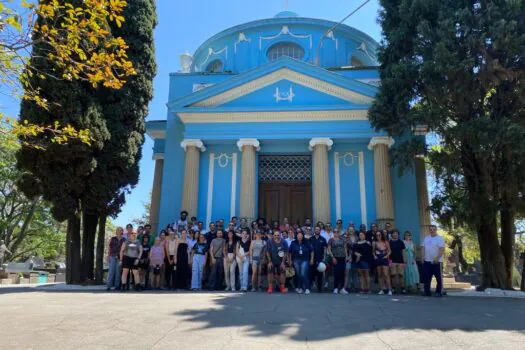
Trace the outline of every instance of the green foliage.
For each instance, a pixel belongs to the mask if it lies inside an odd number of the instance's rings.
[[[137,226],[144,225],[150,223],[150,219],[149,215],[150,213],[151,199],[151,192],[149,196],[147,202],[143,202],[143,211],[140,217],[135,217],[132,219],[132,223]]]
[[[8,256],[8,260],[20,261],[34,255],[42,257],[47,260],[51,259],[59,260],[64,256],[65,232],[63,226],[53,219],[49,204],[37,197],[33,199],[26,197],[18,187],[17,182],[22,178],[23,173],[17,169],[15,155],[19,147],[13,135],[7,134],[0,134],[0,240],[4,240],[12,254]]]
[[[380,0],[383,10],[380,15],[384,38],[379,54],[381,65],[380,74],[382,81],[380,92],[369,113],[372,124],[378,129],[384,129],[392,136],[401,136],[418,126],[425,125],[440,136],[439,146],[427,149],[422,138],[402,140],[392,152],[394,162],[403,167],[411,164],[416,154],[426,154],[442,194],[433,204],[438,213],[452,214],[477,232],[483,259],[486,285],[501,286],[504,262],[502,250],[509,251],[508,246],[499,247],[497,232],[497,216],[500,210],[509,210],[511,214],[523,209],[522,191],[525,178],[525,98],[525,1],[502,1],[494,2],[451,0]]]

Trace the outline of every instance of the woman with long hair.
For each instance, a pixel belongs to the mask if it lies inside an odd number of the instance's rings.
[[[197,291],[202,289],[202,279],[203,275],[204,265],[207,259],[208,251],[208,246],[205,235],[199,233],[198,238],[198,242],[194,246],[190,258],[192,261],[192,269],[191,290]]]
[[[373,256],[373,249],[371,244],[366,238],[366,232],[360,230],[359,234],[359,238],[358,242],[354,245],[354,252],[356,259],[355,261],[359,276],[361,289],[359,293],[370,293],[370,277],[369,272],[372,264]]]
[[[176,245],[175,251],[174,264],[176,268],[176,276],[174,288],[178,290],[183,290],[187,289],[188,263],[188,251],[187,230],[183,229],[181,232],[181,237],[177,240]]]
[[[304,293],[306,294],[310,294],[309,269],[314,263],[314,252],[313,248],[308,241],[304,239],[303,233],[300,230],[297,234],[297,238],[292,242],[289,248],[289,261],[293,264],[297,278],[296,291],[300,294]]]
[[[120,252],[120,260],[122,264],[121,291],[125,292],[129,272],[132,271],[135,283],[135,290],[140,291],[140,278],[138,269],[139,267],[139,261],[142,254],[142,245],[137,239],[137,232],[130,232],[128,238],[122,245]]]
[[[390,250],[389,244],[383,232],[378,231],[376,234],[376,239],[373,243],[373,251],[380,290],[377,294],[381,295],[385,294],[385,289],[388,290],[388,295],[392,295],[390,278],[389,267],[389,257],[391,253]]]
[[[237,258],[237,263],[239,266],[239,272],[241,284],[240,290],[245,293],[248,289],[248,287],[250,256],[250,250],[251,242],[249,238],[247,230],[243,230],[241,240],[237,244],[236,254]]]
[[[225,275],[226,287],[225,291],[230,291],[235,292],[236,288],[235,283],[236,281],[235,274],[237,263],[235,257],[236,250],[236,246],[235,233],[232,231],[228,231],[227,234],[226,243],[224,246],[224,271]]]
[[[333,229],[333,236],[328,243],[328,253],[331,259],[333,265],[334,285],[334,294],[349,294],[344,287],[344,279],[345,265],[348,255],[347,250],[345,246],[345,241],[341,238],[337,229]]]
[[[255,233],[255,239],[251,241],[250,250],[250,254],[252,261],[252,292],[261,291],[260,275],[261,271],[262,258],[264,253],[264,249],[266,244],[261,238],[261,234],[258,229]]]
[[[359,288],[359,279],[357,269],[356,261],[356,257],[354,253],[355,244],[357,243],[358,239],[355,232],[355,228],[353,226],[349,226],[347,231],[346,244],[346,248],[348,252],[348,256],[345,268],[345,280],[344,287],[347,291],[350,285],[353,291],[357,291]]]
[[[149,285],[149,268],[150,270],[149,255],[150,250],[149,241],[149,236],[143,234],[142,239],[142,253],[139,261],[139,265],[140,271],[139,269],[140,281],[140,287],[144,290],[148,289]]]
[[[405,288],[409,289],[409,290],[413,288],[417,291],[419,287],[420,278],[416,260],[415,249],[414,244],[412,240],[412,235],[408,230],[404,234],[404,240],[406,256],[407,259],[405,267],[404,276],[404,282]]]

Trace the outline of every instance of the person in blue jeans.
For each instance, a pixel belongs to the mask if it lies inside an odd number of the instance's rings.
[[[443,256],[445,248],[445,242],[443,238],[437,234],[437,229],[435,225],[429,226],[430,235],[426,236],[421,245],[422,250],[421,252],[423,268],[424,296],[431,296],[431,292],[430,287],[432,278],[435,276],[437,284],[436,288],[435,297],[442,297],[442,282],[441,265],[443,261]]]
[[[206,241],[206,236],[202,234],[198,234],[198,242],[194,246],[192,250],[191,257],[190,261],[192,261],[192,269],[191,290],[194,291],[201,290],[202,286],[202,282],[204,266],[206,262],[208,253],[208,245]]]
[[[116,227],[116,235],[110,239],[109,245],[108,258],[108,269],[107,286],[107,290],[116,289],[120,288],[121,281],[120,280],[121,275],[119,257],[122,244],[125,240],[123,236],[123,227]]]
[[[298,284],[297,289],[297,293],[302,294],[303,290],[305,294],[310,294],[309,285],[310,285],[309,278],[309,267],[314,264],[314,250],[310,243],[305,240],[302,231],[298,231],[296,239],[291,244],[289,250],[289,261],[292,262],[296,272]]]

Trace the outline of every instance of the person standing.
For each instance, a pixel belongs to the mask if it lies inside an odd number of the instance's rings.
[[[201,290],[202,286],[203,271],[206,260],[208,253],[208,247],[205,235],[198,235],[198,242],[194,246],[191,256],[192,265],[192,269],[191,290],[196,291]]]
[[[159,291],[160,287],[161,275],[161,270],[164,260],[164,248],[161,242],[161,237],[156,237],[153,245],[150,250],[149,254],[150,270],[150,275],[152,276],[151,281],[151,287]]]
[[[415,249],[414,244],[412,240],[412,234],[407,230],[404,235],[404,240],[406,256],[406,262],[404,274],[404,282],[405,288],[410,290],[412,287],[417,291],[419,286],[420,278],[415,255]]]
[[[187,231],[188,230],[184,229],[180,232],[181,236],[177,241],[175,251],[176,252],[174,261],[176,276],[174,288],[178,290],[187,290],[188,267],[188,263],[189,259],[188,254],[188,248]]]
[[[441,265],[443,261],[443,256],[445,248],[445,243],[443,238],[437,234],[437,229],[435,225],[430,225],[429,229],[430,231],[430,235],[426,236],[421,245],[422,251],[423,276],[424,280],[424,296],[431,296],[430,286],[432,278],[435,276],[437,284],[435,294],[436,297],[442,297],[442,284]]]
[[[140,291],[140,282],[138,267],[139,269],[139,259],[142,255],[142,247],[141,243],[137,239],[137,232],[131,232],[129,238],[122,245],[120,252],[120,261],[122,265],[121,287],[121,291],[124,292],[126,288],[127,281],[128,275],[131,269],[134,278],[135,284],[135,290]]]
[[[399,239],[399,232],[396,228],[390,232],[391,239],[389,243],[390,247],[391,253],[390,257],[392,262],[390,268],[392,278],[392,282],[399,290],[403,294],[407,294],[404,285],[404,270],[406,262],[406,258],[405,245],[403,241]]]
[[[180,218],[175,224],[174,222],[174,227],[179,234],[183,231],[181,230],[188,230],[188,219],[187,221],[188,212],[184,210],[180,212]]]
[[[150,268],[149,257],[150,248],[149,241],[150,235],[142,235],[142,253],[140,257],[139,263],[140,285],[141,289],[144,290],[148,289],[149,285],[149,272]]]
[[[261,283],[260,278],[262,259],[264,251],[266,244],[261,238],[261,232],[257,230],[255,233],[255,239],[251,241],[250,250],[250,255],[252,259],[252,292],[259,291],[261,290]]]
[[[354,249],[354,253],[356,257],[356,264],[360,280],[361,293],[370,293],[370,277],[369,272],[372,265],[373,255],[373,249],[372,245],[366,238],[366,232],[362,230],[359,233],[359,241],[355,244]]]
[[[247,230],[243,230],[241,240],[237,244],[236,254],[237,258],[237,263],[239,267],[240,283],[240,288],[241,292],[248,292],[249,274],[250,254],[250,250],[251,242]]]
[[[310,238],[310,242],[313,248],[314,252],[314,265],[312,269],[310,269],[311,273],[311,277],[310,279],[311,283],[316,282],[317,290],[320,294],[323,290],[323,272],[319,272],[317,269],[318,265],[322,262],[324,263],[325,258],[327,251],[327,242],[320,234],[321,230],[319,226],[314,227],[314,235]]]
[[[273,293],[273,281],[275,277],[279,282],[280,290],[281,294],[286,292],[285,283],[286,275],[285,270],[287,257],[288,247],[285,241],[281,239],[281,234],[277,231],[273,231],[273,240],[268,242],[268,248],[266,252],[268,260],[268,293]]]
[[[224,246],[224,270],[226,283],[226,287],[225,291],[231,291],[235,292],[236,289],[235,284],[236,280],[235,275],[237,265],[235,255],[236,257],[236,245],[235,234],[232,230],[227,233],[227,239]]]
[[[388,295],[392,295],[390,277],[388,264],[388,260],[391,253],[389,245],[384,234],[379,231],[375,231],[376,239],[373,243],[373,247],[374,259],[377,271],[378,281],[381,289],[377,294],[381,295],[385,294],[385,289],[389,290],[388,291]]]
[[[359,288],[359,280],[356,261],[356,257],[354,253],[355,249],[355,245],[358,240],[356,236],[355,229],[352,225],[348,227],[345,243],[346,241],[347,256],[348,256],[345,268],[345,282],[344,287],[347,292],[350,285],[353,291],[357,291]]]
[[[297,293],[302,294],[303,290],[305,294],[310,294],[309,271],[310,266],[314,266],[314,250],[310,243],[305,240],[302,232],[298,232],[297,237],[291,244],[289,250],[289,260],[295,269],[297,278]]]
[[[164,244],[165,260],[164,258],[165,264],[165,286],[168,290],[174,288],[175,284],[176,277],[175,264],[174,264],[176,248],[175,233],[171,228],[167,231],[169,232]]]
[[[122,245],[125,240],[123,236],[123,227],[117,227],[115,236],[111,238],[109,243],[108,258],[108,270],[107,287],[107,291],[120,288],[120,252]],[[0,244],[0,250],[2,249]]]
[[[223,278],[224,268],[224,251],[225,241],[223,237],[223,231],[218,229],[216,238],[212,240],[210,247],[211,271],[209,281],[209,290],[215,290],[222,289]]]
[[[336,229],[332,230],[333,236],[328,243],[328,253],[331,259],[333,266],[334,283],[334,287],[333,294],[349,294],[344,288],[344,280],[345,266],[348,256],[345,242],[339,235],[339,231]]]

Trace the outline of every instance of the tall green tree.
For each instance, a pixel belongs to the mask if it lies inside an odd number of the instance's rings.
[[[518,0],[496,1],[434,0],[381,0],[382,10],[380,17],[384,38],[379,52],[380,72],[382,83],[379,94],[370,112],[371,121],[377,129],[383,129],[393,136],[404,135],[416,126],[425,125],[440,136],[440,145],[426,150],[423,140],[414,138],[404,141],[392,151],[393,161],[404,169],[411,167],[415,155],[426,153],[438,180],[447,194],[461,193],[468,204],[462,216],[477,234],[483,268],[483,285],[487,287],[510,288],[512,284],[512,240],[514,214],[521,209],[524,173],[525,133],[524,96],[525,88],[525,2]],[[498,236],[498,222],[501,223],[501,242]]]
[[[112,35],[124,38],[129,47],[127,54],[135,69],[137,74],[127,78],[123,87],[118,90],[100,89],[95,92],[96,101],[100,106],[106,125],[111,136],[104,144],[104,148],[95,154],[97,165],[87,179],[87,190],[82,197],[85,227],[84,236],[87,240],[85,249],[91,253],[95,251],[94,246],[97,222],[99,223],[99,235],[97,251],[97,271],[101,269],[104,250],[102,244],[105,232],[104,223],[107,216],[116,216],[125,202],[125,196],[137,184],[139,177],[139,162],[142,156],[142,146],[144,142],[145,122],[148,112],[148,105],[153,97],[153,79],[156,73],[155,53],[153,31],[157,23],[155,0],[128,0],[128,4],[122,13],[125,20],[121,26],[112,26]],[[86,254],[82,264],[88,278],[93,277],[93,254]]]

